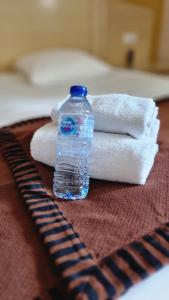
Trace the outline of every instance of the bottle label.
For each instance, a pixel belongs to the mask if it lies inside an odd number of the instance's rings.
[[[94,123],[93,118],[89,116],[77,115],[72,115],[66,116],[68,115],[63,115],[61,118],[60,122],[60,126],[59,135],[66,136],[74,136],[86,138],[92,138],[93,136],[93,127]]]

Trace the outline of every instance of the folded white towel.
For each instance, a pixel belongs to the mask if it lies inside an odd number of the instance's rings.
[[[106,94],[108,95],[88,96],[88,99],[92,107],[95,123],[95,130],[98,131],[117,133],[128,134],[136,138],[139,138],[144,135],[149,133],[158,113],[158,109],[155,105],[154,99],[143,98],[131,96],[124,94]],[[58,102],[52,111],[51,116],[52,120],[57,124],[58,117],[58,113],[61,106],[65,101],[65,100]]]
[[[156,120],[151,132],[151,137],[149,136],[139,139],[134,139],[130,136],[126,135],[98,132],[94,132],[94,135],[91,152],[89,160],[89,173],[92,178],[108,180],[113,181],[126,182],[134,184],[145,184],[147,178],[153,165],[155,156],[158,150],[158,146],[156,143],[157,136],[159,128],[159,120]],[[31,142],[31,154],[34,159],[51,166],[55,166],[57,135],[57,127],[53,123],[49,123],[36,131]]]

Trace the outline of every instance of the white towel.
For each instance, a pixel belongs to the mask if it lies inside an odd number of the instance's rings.
[[[89,159],[89,173],[92,178],[114,181],[125,182],[133,184],[145,184],[147,178],[153,165],[155,156],[158,150],[158,146],[156,143],[157,136],[159,128],[159,120],[155,120],[154,127],[151,132],[151,136],[146,136],[141,139],[134,139],[128,135],[115,134],[99,132],[94,132],[94,136],[93,140],[91,153]],[[34,159],[51,166],[55,166],[56,154],[57,127],[53,123],[49,123],[36,131],[31,142],[31,154]]]
[[[92,107],[95,123],[95,130],[98,131],[117,133],[128,134],[136,138],[140,138],[144,135],[149,133],[158,113],[158,109],[155,105],[154,99],[130,96],[125,94],[106,94],[108,95],[88,96],[88,99]],[[61,106],[65,101],[65,100],[58,102],[52,111],[51,116],[52,120],[57,124],[58,117],[58,113]]]

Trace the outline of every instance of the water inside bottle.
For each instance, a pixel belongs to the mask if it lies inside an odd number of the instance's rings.
[[[92,111],[89,103],[85,97],[81,97],[76,95],[76,97],[70,97],[66,102],[60,109],[60,115],[58,129],[57,142],[56,157],[57,155],[53,184],[53,189],[55,196],[64,199],[73,200],[80,199],[84,199],[87,195],[89,188],[88,160],[93,134],[94,121],[93,120]]]

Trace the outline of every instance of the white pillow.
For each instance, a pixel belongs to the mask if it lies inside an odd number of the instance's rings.
[[[87,78],[100,74],[104,73],[112,69],[110,66],[99,59],[83,51],[75,49],[63,48],[59,48],[53,49],[44,50],[23,56],[16,61],[15,68],[25,75],[31,83],[39,85],[46,85],[51,84],[62,81],[66,81]]]

